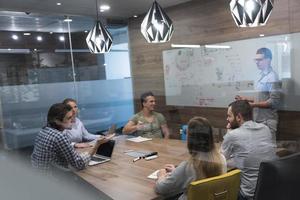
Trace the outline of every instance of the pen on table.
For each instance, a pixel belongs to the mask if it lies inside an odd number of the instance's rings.
[[[135,162],[141,159],[143,157],[138,157],[134,159],[133,158],[133,162]]]
[[[134,159],[133,158],[133,162],[135,162],[143,158],[145,158],[153,156],[158,154],[158,152],[152,152],[143,156],[138,157]]]

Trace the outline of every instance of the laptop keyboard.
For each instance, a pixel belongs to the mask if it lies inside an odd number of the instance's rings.
[[[92,157],[91,160],[93,161],[100,162],[108,159],[106,159],[106,158]]]

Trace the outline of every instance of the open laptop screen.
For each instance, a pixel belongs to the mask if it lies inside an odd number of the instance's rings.
[[[99,155],[103,156],[108,157],[110,158],[112,155],[115,143],[115,141],[113,140],[111,140],[103,144],[101,144],[97,150],[96,154]]]

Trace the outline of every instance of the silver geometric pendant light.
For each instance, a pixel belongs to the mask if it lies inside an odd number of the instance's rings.
[[[235,22],[238,27],[252,27],[261,26],[265,25],[270,16],[271,13],[273,8],[274,1],[272,0],[231,0],[230,4],[230,8],[232,16]]]
[[[93,28],[91,29],[86,38],[86,42],[91,53],[104,53],[109,52],[112,46],[112,37],[105,27],[101,22],[99,19],[98,14],[98,4],[97,0],[96,0],[96,4],[97,20]]]
[[[159,4],[158,4],[155,0],[152,6],[149,10],[142,22],[141,27],[141,32],[149,44],[150,43],[159,43],[168,42],[171,38],[174,31],[172,20],[168,17]]]
[[[86,41],[90,51],[93,53],[105,53],[110,51],[112,44],[112,37],[111,35],[106,29],[100,21],[97,21],[93,28],[91,29],[86,38]]]

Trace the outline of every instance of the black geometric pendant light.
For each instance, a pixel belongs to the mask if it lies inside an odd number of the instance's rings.
[[[273,8],[273,0],[231,0],[230,4],[230,8],[232,16],[235,22],[238,27],[252,27],[261,26],[265,25],[270,16],[271,13]]]
[[[172,20],[168,17],[159,4],[158,4],[155,0],[152,6],[149,10],[142,22],[141,27],[141,32],[149,44],[150,43],[159,43],[168,42],[171,38],[174,31]]]
[[[86,40],[88,47],[92,54],[93,53],[104,53],[109,52],[112,46],[112,37],[105,27],[101,22],[99,19],[98,14],[98,5],[97,0],[96,0],[97,18],[97,20],[93,28],[91,29],[86,38]]]

